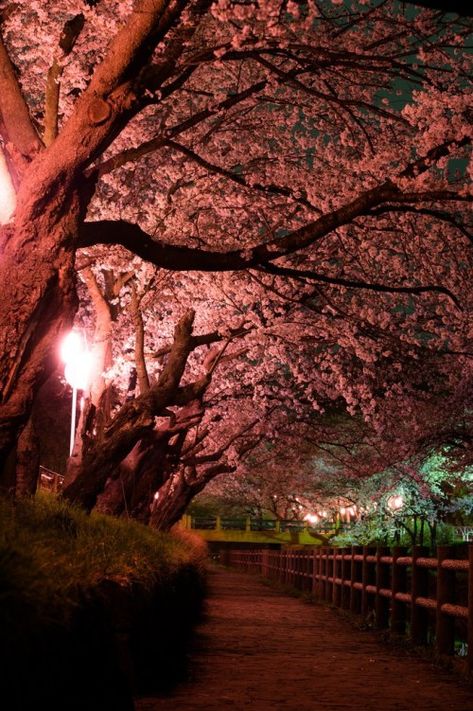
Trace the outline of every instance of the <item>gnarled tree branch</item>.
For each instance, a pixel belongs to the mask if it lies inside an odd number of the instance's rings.
[[[42,147],[41,141],[32,122],[26,102],[24,98],[11,61],[0,33],[0,125],[3,139],[7,147],[10,143],[9,155],[15,167],[18,179],[21,175],[26,165]]]

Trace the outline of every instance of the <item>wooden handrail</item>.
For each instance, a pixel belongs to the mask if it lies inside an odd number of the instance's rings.
[[[415,546],[410,556],[403,548],[388,549],[379,547],[375,551],[368,547],[347,549],[320,547],[315,549],[289,550],[258,549],[229,550],[226,561],[232,566],[247,572],[252,572],[311,593],[317,598],[361,614],[366,618],[374,619],[378,628],[390,628],[392,635],[404,634],[409,620],[410,637],[417,644],[425,644],[434,637],[429,631],[435,632],[435,646],[440,654],[453,655],[455,646],[456,620],[467,622],[462,641],[468,644],[468,671],[473,673],[473,544],[469,544],[467,558],[456,558],[454,547],[438,546],[436,558],[428,556],[423,548]],[[462,583],[463,596],[457,593],[457,581]]]

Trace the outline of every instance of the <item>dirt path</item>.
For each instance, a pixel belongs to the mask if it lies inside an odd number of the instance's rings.
[[[211,595],[208,602],[208,619],[200,628],[191,668],[192,679],[178,688],[168,698],[142,699],[135,704],[138,711],[221,711],[225,709],[265,711],[323,711],[327,710],[412,711],[473,711],[473,691],[455,681],[453,677],[424,661],[406,656],[398,657],[395,650],[377,641],[373,633],[356,630],[329,608],[321,605],[311,605],[279,593],[248,576],[232,572],[217,571],[211,574]]]

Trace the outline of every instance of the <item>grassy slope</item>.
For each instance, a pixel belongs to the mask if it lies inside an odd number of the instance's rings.
[[[66,615],[83,595],[107,580],[126,586],[136,582],[147,588],[171,584],[174,575],[184,566],[191,565],[201,568],[206,552],[195,540],[159,533],[135,522],[98,515],[89,516],[49,495],[39,494],[34,501],[22,501],[13,506],[10,501],[0,500],[0,608],[9,618],[12,611],[11,604],[33,610],[43,619]]]

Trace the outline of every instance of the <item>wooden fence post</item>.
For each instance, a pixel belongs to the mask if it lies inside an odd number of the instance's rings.
[[[369,611],[369,594],[366,587],[374,582],[372,573],[373,571],[372,565],[367,559],[367,557],[372,555],[373,553],[372,549],[367,546],[363,546],[362,577],[362,582],[361,607],[361,612],[363,619],[367,618]]]
[[[296,557],[296,564],[295,568],[296,572],[295,586],[298,590],[302,590],[302,583],[303,579],[302,572],[302,563],[303,565],[302,556],[302,551],[298,550],[295,555]]]
[[[318,577],[320,573],[320,545],[314,549],[313,556],[313,561],[312,584],[312,593],[316,599],[319,599],[320,593],[319,581]]]
[[[331,562],[329,557],[330,555],[330,548],[326,547],[324,550],[324,561],[325,565],[324,574],[324,584],[323,591],[324,589],[323,599],[326,601],[331,601],[332,593],[332,589],[328,579],[330,576]]]
[[[428,624],[428,611],[424,608],[416,604],[417,597],[428,597],[428,583],[429,569],[417,565],[417,559],[428,556],[428,549],[422,546],[413,546],[412,555],[412,573],[411,594],[412,598],[411,609],[410,637],[415,644],[424,645],[427,643]]]
[[[304,548],[304,559],[303,557],[304,567],[303,590],[307,592],[311,592],[311,573],[312,557],[310,554],[310,550]]]
[[[391,623],[391,633],[396,636],[405,634],[406,616],[406,607],[404,603],[397,599],[395,594],[405,592],[407,574],[406,567],[397,564],[397,559],[404,556],[407,553],[405,548],[397,546],[393,548],[392,581]]]
[[[350,571],[351,567],[351,560],[344,558],[351,553],[349,548],[343,548],[341,550],[343,558],[342,557],[341,576],[342,581],[341,592],[341,607],[344,609],[349,609],[350,603],[350,587],[346,585],[346,581],[350,581],[351,577]]]
[[[355,559],[355,556],[359,554],[362,549],[358,546],[354,546],[352,549],[350,578],[351,581],[350,586],[350,611],[355,614],[359,614],[361,610],[361,598],[360,591],[354,587],[356,582],[361,582],[361,577],[359,573],[360,565]]]
[[[376,591],[375,612],[376,626],[381,629],[388,627],[389,621],[389,598],[380,594],[380,591],[388,589],[389,582],[390,578],[388,565],[381,562],[381,558],[390,554],[389,548],[378,546],[376,552]]]
[[[318,580],[317,582],[318,596],[320,600],[324,600],[325,583],[324,582],[323,577],[325,573],[325,561],[324,559],[325,549],[322,545],[319,549],[318,564]]]
[[[262,558],[261,561],[261,573],[263,577],[268,578],[269,576],[269,550],[267,549],[263,549],[261,553]]]
[[[442,605],[448,602],[454,603],[455,583],[455,571],[442,566],[443,561],[453,555],[453,549],[449,546],[437,546],[437,591],[436,595],[437,601],[436,628],[436,644],[437,650],[440,654],[451,655],[454,653],[454,618],[442,612]]]
[[[341,603],[341,586],[339,581],[342,576],[342,560],[336,558],[340,555],[342,549],[333,548],[333,571],[332,602],[334,606],[340,607]]]

